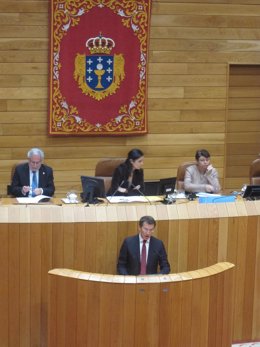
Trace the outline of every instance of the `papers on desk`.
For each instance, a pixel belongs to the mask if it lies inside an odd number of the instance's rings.
[[[169,195],[170,198],[177,199],[186,199],[186,196],[184,192],[179,192],[181,193],[174,193]]]
[[[200,192],[195,194],[197,195],[195,196],[200,197],[219,197],[222,195],[220,194],[215,194],[203,192]]]
[[[51,197],[44,195],[37,195],[39,196],[31,197],[17,197],[16,199],[18,203],[25,204],[35,204],[43,202],[46,202],[50,200],[51,198]]]
[[[148,203],[160,201],[163,199],[161,197],[155,196],[107,196],[107,201],[108,199],[109,203],[129,203],[138,202],[145,203],[150,202]]]
[[[66,198],[62,198],[61,201],[66,204],[78,204],[79,202],[80,201],[76,200],[71,201],[70,199]]]

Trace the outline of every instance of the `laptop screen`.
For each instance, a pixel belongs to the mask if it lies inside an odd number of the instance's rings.
[[[252,199],[252,200],[255,199],[260,199],[260,185],[248,185],[246,188],[245,192],[244,190],[243,198]]]
[[[81,180],[83,192],[81,196],[82,196],[82,200],[85,202],[92,203],[98,203],[97,198],[104,198],[105,194],[104,179],[99,177],[89,176],[81,176]]]
[[[158,195],[168,195],[174,193],[175,186],[176,182],[176,177],[172,177],[168,178],[160,179],[158,193]]]

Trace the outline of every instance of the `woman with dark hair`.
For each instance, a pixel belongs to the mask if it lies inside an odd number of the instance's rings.
[[[118,166],[115,170],[113,174],[111,186],[108,195],[141,195],[144,191],[144,176],[142,167],[144,162],[144,156],[143,152],[139,149],[132,149],[128,154],[126,161]]]
[[[184,182],[184,188],[186,192],[202,192],[215,193],[219,193],[221,189],[218,177],[218,173],[216,169],[211,165],[210,160],[210,153],[204,149],[200,149],[202,150],[197,150],[195,154],[195,158],[197,163],[186,168]]]

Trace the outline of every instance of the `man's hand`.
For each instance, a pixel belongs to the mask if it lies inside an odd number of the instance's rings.
[[[22,194],[25,195],[30,191],[30,186],[23,186],[22,189]]]
[[[41,188],[36,188],[34,191],[34,193],[36,196],[39,195],[43,194],[43,189]]]

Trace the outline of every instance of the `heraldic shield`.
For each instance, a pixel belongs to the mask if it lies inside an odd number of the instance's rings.
[[[119,87],[124,78],[125,78],[124,65],[125,62],[122,54],[108,55],[86,55],[86,56],[78,54],[75,59],[75,68],[74,77],[82,91],[85,94],[92,97],[97,100],[101,100],[110,95],[114,94]]]
[[[107,89],[112,83],[114,78],[114,58],[112,55],[106,56],[97,55],[93,56],[86,56],[86,84],[92,89],[96,91],[103,90]]]

